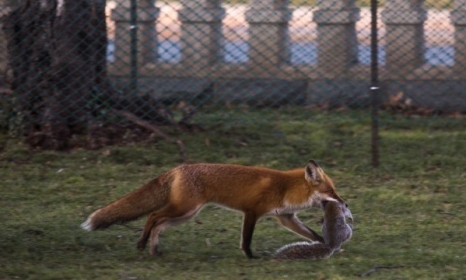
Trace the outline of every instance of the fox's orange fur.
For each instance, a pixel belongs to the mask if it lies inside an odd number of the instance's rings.
[[[316,162],[311,160],[304,168],[287,171],[282,171],[260,167],[253,167],[225,164],[187,164],[181,165],[161,175],[143,186],[120,199],[92,213],[82,227],[87,230],[104,229],[115,223],[120,223],[132,220],[144,215],[150,214],[138,243],[138,249],[143,249],[150,238],[150,252],[154,255],[158,253],[157,249],[159,234],[168,226],[180,224],[188,220],[197,214],[206,203],[213,203],[234,210],[244,212],[241,247],[248,257],[252,257],[250,245],[256,221],[266,215],[272,215],[277,217],[281,224],[290,230],[310,240],[323,242],[323,238],[306,226],[296,217],[295,213],[301,210],[309,208],[315,205],[320,205],[322,201],[344,201],[337,195],[333,182]]]

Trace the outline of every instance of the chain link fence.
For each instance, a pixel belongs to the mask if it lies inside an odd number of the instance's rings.
[[[256,122],[248,111],[274,110],[279,115],[282,108],[298,107],[309,111],[309,122],[317,114],[325,114],[329,111],[344,111],[347,116],[370,114],[371,96],[371,17],[369,1],[304,1],[262,0],[236,1],[200,0],[173,1],[135,0],[77,0],[3,1],[0,58],[2,78],[1,128],[21,134],[66,139],[76,131],[90,131],[119,117],[130,116],[133,122],[144,121],[159,125],[167,125],[202,121],[203,127],[224,122]],[[400,120],[392,116],[401,116],[419,121],[419,116],[460,117],[466,110],[466,1],[387,0],[381,2],[378,11],[378,66],[380,93],[381,125],[388,126]],[[232,117],[230,108],[249,108]],[[331,126],[333,118],[324,118]]]

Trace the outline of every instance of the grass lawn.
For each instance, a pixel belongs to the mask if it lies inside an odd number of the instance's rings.
[[[3,149],[0,155],[0,218],[2,225],[0,236],[0,279],[352,279],[364,276],[375,279],[460,279],[466,276],[466,139],[465,120],[433,118],[411,120],[389,116],[381,116],[381,167],[375,170],[370,167],[370,120],[365,112],[315,113],[298,109],[252,111],[230,110],[197,116],[195,121],[208,128],[208,132],[178,135],[185,141],[189,162],[217,162],[267,166],[280,169],[288,169],[302,166],[311,158],[316,159],[336,182],[339,193],[349,203],[355,219],[353,239],[327,260],[276,262],[271,261],[271,254],[282,245],[302,239],[277,225],[273,218],[265,218],[258,223],[253,239],[252,250],[260,259],[248,260],[239,249],[241,215],[212,205],[205,208],[198,217],[185,224],[167,229],[161,236],[161,249],[165,254],[160,258],[152,258],[147,251],[139,252],[135,248],[144,219],[132,222],[126,226],[116,225],[104,231],[88,232],[81,230],[79,226],[93,210],[120,197],[163,172],[180,163],[177,147],[162,140],[149,144],[114,146],[97,151],[75,150],[64,153],[49,151],[30,151],[16,140],[0,136]],[[299,213],[308,226],[320,232],[319,221],[322,215],[318,208]]]

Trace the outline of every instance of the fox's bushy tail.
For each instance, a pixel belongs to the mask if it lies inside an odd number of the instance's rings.
[[[140,188],[113,202],[93,212],[84,223],[80,224],[82,228],[89,231],[95,230],[104,229],[116,223],[122,223],[137,219],[142,216],[162,208],[168,203],[170,189],[171,177],[169,173],[167,173],[149,182]]]

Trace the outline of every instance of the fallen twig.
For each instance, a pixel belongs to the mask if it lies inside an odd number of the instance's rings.
[[[150,122],[143,120],[139,118],[133,114],[127,111],[116,110],[112,110],[114,113],[125,118],[134,123],[144,128],[149,130],[168,141],[177,145],[178,147],[181,158],[184,160],[186,159],[185,151],[185,147],[182,141],[172,137],[167,134],[161,130],[154,124]]]
[[[405,266],[400,265],[398,266],[375,266],[369,270],[365,272],[360,275],[362,277],[366,277],[374,273],[378,270],[383,269],[391,269],[404,268]]]

